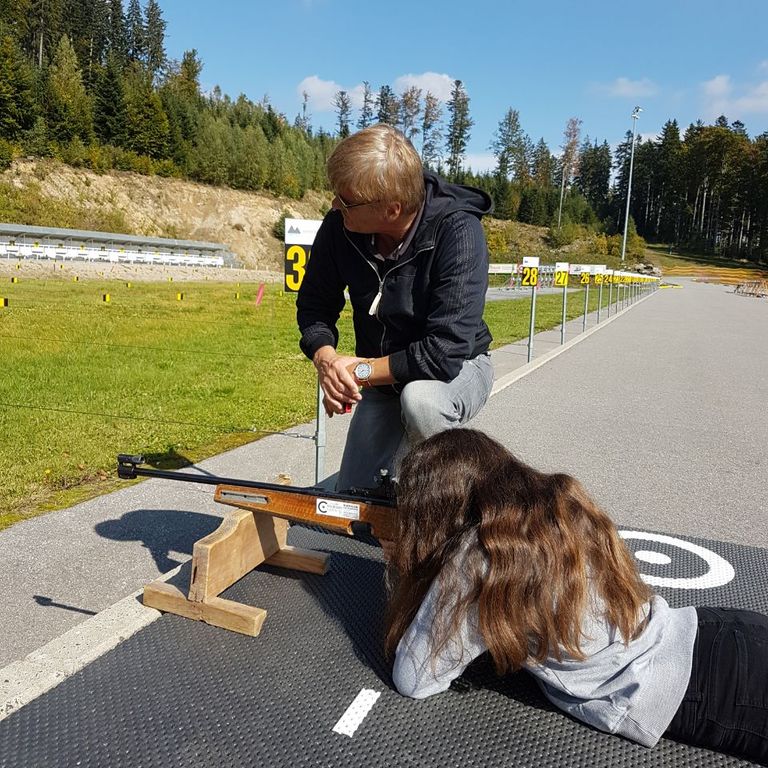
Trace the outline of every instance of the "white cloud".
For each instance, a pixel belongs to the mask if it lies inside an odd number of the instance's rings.
[[[350,87],[342,85],[333,80],[324,80],[316,75],[305,77],[298,85],[295,91],[302,101],[304,92],[308,93],[311,110],[315,112],[330,112],[335,110],[334,99],[337,92],[344,89],[349,94],[352,108],[357,109],[362,108],[364,88],[362,83]],[[393,89],[398,93],[402,93],[410,87],[415,86],[421,89],[424,96],[428,90],[439,99],[444,102],[448,101],[454,81],[449,75],[427,72],[422,74],[409,74],[398,77],[394,82]]]
[[[764,71],[768,71],[768,59],[761,61],[758,65],[758,70]]]
[[[402,93],[411,87],[415,86],[422,90],[422,95],[429,91],[441,101],[446,103],[450,98],[451,92],[455,79],[446,74],[440,74],[432,72],[428,72],[420,74],[408,74],[398,77],[394,82],[394,90],[398,93]]]
[[[768,114],[768,81],[745,86],[736,86],[728,75],[719,75],[701,84],[704,101],[704,113],[707,118],[712,119],[724,114],[731,120],[739,119],[748,114]]]
[[[471,168],[472,172],[479,173],[487,171],[492,171],[496,166],[496,157],[491,153],[478,153],[476,154],[469,154],[465,155],[462,166],[467,169]]]
[[[613,97],[630,98],[648,97],[656,95],[659,89],[654,82],[647,78],[643,78],[639,80],[631,80],[624,77],[620,77],[609,83],[596,85],[594,89],[599,92]]]
[[[311,109],[317,111],[333,111],[333,101],[335,94],[343,88],[334,81],[322,80],[316,74],[303,79],[297,87],[297,93],[303,101],[303,93],[306,92],[308,96]]]

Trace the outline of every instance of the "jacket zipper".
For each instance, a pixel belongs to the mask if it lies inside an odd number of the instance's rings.
[[[378,291],[368,311],[369,316],[374,316],[381,324],[383,329],[380,341],[380,352],[382,357],[385,356],[384,347],[384,342],[386,334],[386,325],[378,318],[378,308],[383,292],[383,286],[387,276],[403,265],[410,262],[423,251],[429,250],[428,246],[413,253],[411,257],[402,261],[399,261],[385,273],[384,277],[381,277],[375,264],[373,264],[350,238],[345,229],[344,233],[345,237],[374,272],[379,283]]]

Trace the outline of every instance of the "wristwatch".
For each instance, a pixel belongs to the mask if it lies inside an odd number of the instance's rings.
[[[371,386],[369,380],[373,372],[372,360],[369,360],[358,363],[353,370],[354,375],[357,381],[364,387]]]

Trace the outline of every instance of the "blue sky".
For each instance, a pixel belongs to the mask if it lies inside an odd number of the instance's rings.
[[[522,126],[535,143],[541,136],[558,155],[566,122],[572,116],[582,119],[582,135],[615,146],[630,127],[633,106],[642,106],[637,132],[653,138],[667,119],[677,118],[682,130],[698,118],[711,123],[719,114],[744,122],[750,137],[768,130],[768,0],[648,0],[633,2],[599,0],[532,2],[478,0],[427,2],[396,0],[374,3],[363,0],[220,0],[160,0],[167,26],[166,45],[168,56],[179,59],[185,49],[196,48],[204,65],[200,83],[205,90],[217,84],[234,99],[241,92],[256,101],[265,96],[292,121],[301,108],[303,89],[309,93],[313,127],[335,130],[332,95],[341,88],[356,97],[366,79],[374,90],[387,83],[399,91],[414,84],[445,98],[454,78],[464,81],[474,122],[466,160],[477,171],[494,165],[488,143],[508,108],[518,109]]]

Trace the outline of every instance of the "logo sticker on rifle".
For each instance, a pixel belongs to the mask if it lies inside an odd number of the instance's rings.
[[[338,517],[351,520],[360,520],[360,506],[354,503],[341,501],[317,498],[316,501],[316,513],[319,515]]]

